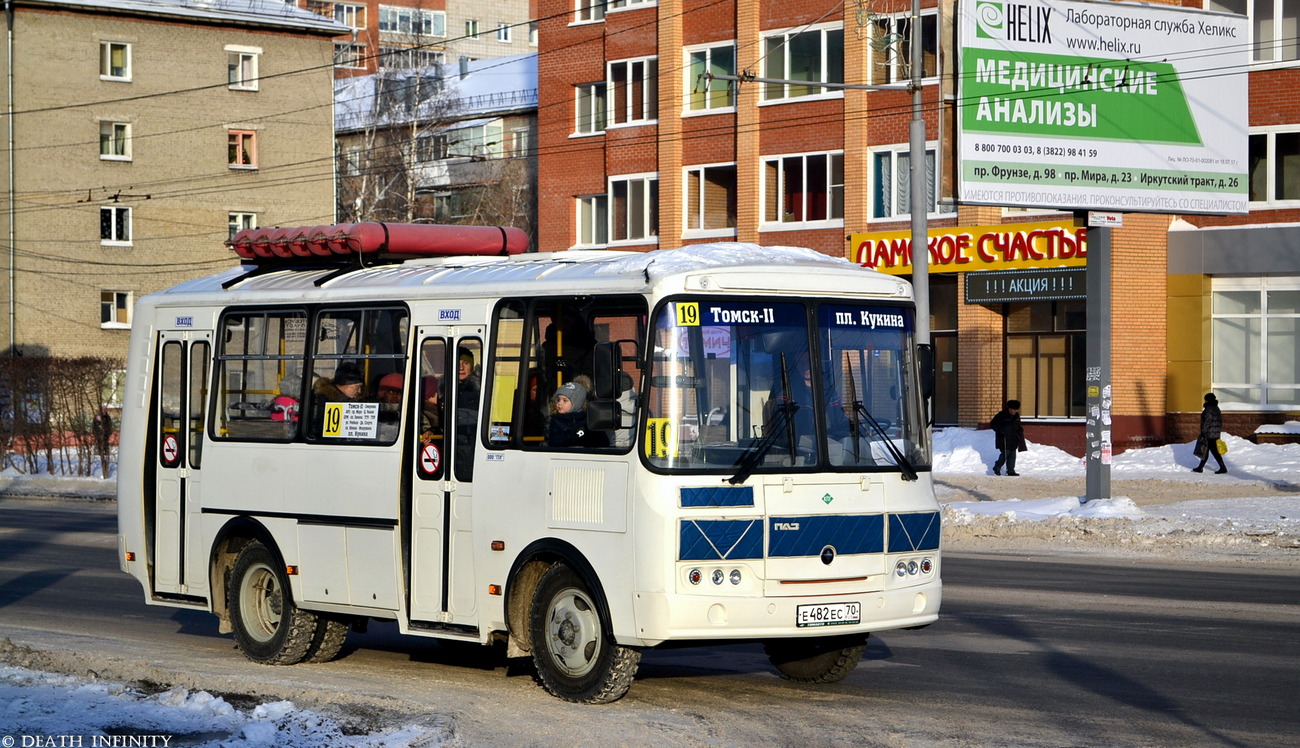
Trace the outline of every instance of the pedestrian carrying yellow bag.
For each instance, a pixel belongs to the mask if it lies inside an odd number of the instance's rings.
[[[1216,443],[1217,448],[1220,455],[1226,454],[1228,452],[1228,448],[1226,443],[1223,439],[1218,439]]]

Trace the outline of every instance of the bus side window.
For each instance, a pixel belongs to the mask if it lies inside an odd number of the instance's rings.
[[[457,480],[468,482],[472,480],[473,457],[477,441],[477,420],[481,396],[481,379],[482,343],[476,339],[463,338],[458,343],[457,348],[454,423],[455,457],[453,470]]]
[[[442,339],[424,339],[420,349],[419,383],[416,391],[420,401],[418,408],[418,429],[421,459],[418,464],[420,477],[426,479],[441,479],[444,470],[446,450],[444,434],[445,410],[447,400],[443,393],[446,380],[446,342]]]

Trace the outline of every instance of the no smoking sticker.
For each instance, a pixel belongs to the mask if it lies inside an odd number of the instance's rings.
[[[440,467],[440,452],[436,444],[427,444],[423,446],[421,453],[421,467],[424,472],[428,474],[436,474]]]

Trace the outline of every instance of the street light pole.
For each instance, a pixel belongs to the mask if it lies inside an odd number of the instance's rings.
[[[912,282],[917,312],[915,324],[916,344],[930,344],[929,258],[928,247],[928,199],[926,159],[926,135],[922,104],[922,91],[923,59],[920,6],[920,0],[912,0],[910,31],[910,54],[912,109],[912,119],[909,126],[910,192]]]

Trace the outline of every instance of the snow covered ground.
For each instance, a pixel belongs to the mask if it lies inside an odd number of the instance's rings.
[[[1195,474],[1191,443],[1130,451],[1114,457],[1111,499],[1084,501],[1084,463],[1061,450],[1034,444],[1018,460],[1019,478],[992,476],[989,468],[996,457],[991,432],[951,428],[934,434],[936,488],[944,507],[944,545],[958,549],[1008,548],[1012,542],[1032,541],[1055,548],[1186,553],[1188,548],[1226,550],[1229,561],[1237,553],[1268,554],[1294,563],[1300,556],[1300,445],[1255,445],[1243,439],[1227,436],[1229,475]],[[119,684],[0,665],[0,748],[39,746],[197,746],[201,748],[308,748],[365,747],[408,748],[442,746],[452,742],[447,733],[427,726],[398,725],[366,735],[346,735],[339,723],[285,701],[237,707],[220,697],[179,687],[157,694]],[[0,475],[0,496],[9,493],[112,497],[114,481],[23,476],[7,471]]]

